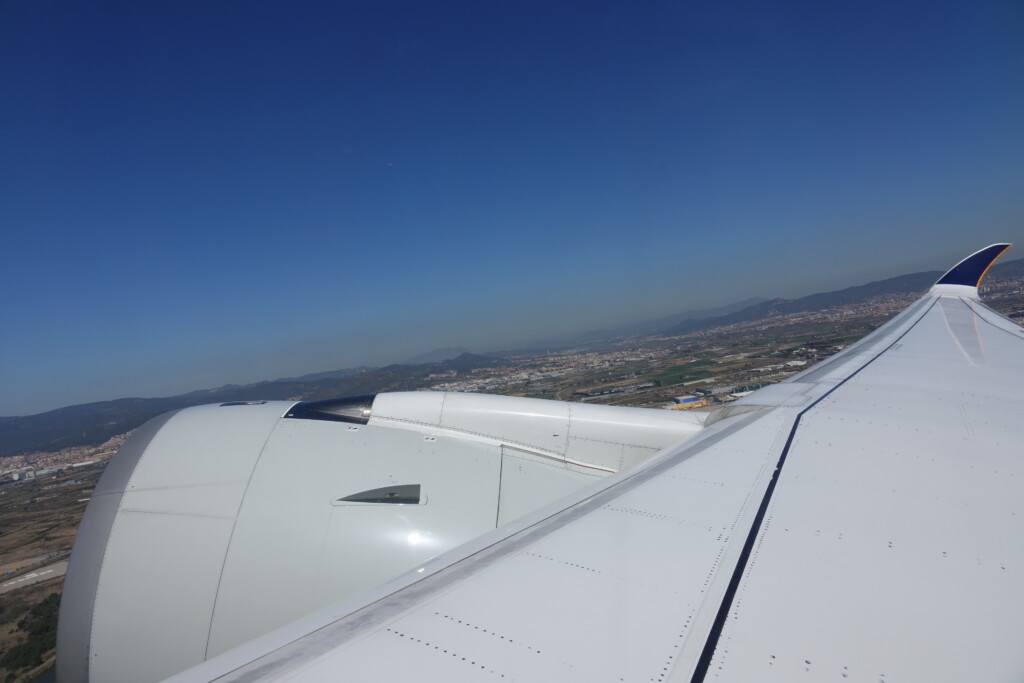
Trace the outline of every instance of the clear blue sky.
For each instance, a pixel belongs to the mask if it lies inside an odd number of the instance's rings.
[[[153,396],[363,364],[385,364],[440,346],[461,344],[479,351],[507,348],[541,337],[726,303],[753,295],[795,296],[917,270],[942,268],[994,240],[1024,241],[1024,6],[1019,2],[442,2],[95,2],[5,0],[0,6],[0,415],[28,414],[80,402],[130,396]]]

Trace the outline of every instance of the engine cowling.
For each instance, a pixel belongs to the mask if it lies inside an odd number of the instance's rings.
[[[371,587],[438,554],[535,509],[699,431],[700,417],[664,411],[573,404],[511,397],[415,392],[311,402],[241,402],[188,408],[156,418],[137,430],[112,460],[96,488],[79,529],[66,579],[58,632],[58,676],[61,681],[144,681],[164,678],[328,604]]]

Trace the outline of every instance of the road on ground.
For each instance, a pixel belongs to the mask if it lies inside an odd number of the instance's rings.
[[[6,593],[10,591],[42,581],[63,576],[66,572],[68,564],[67,560],[64,560],[38,569],[4,582],[0,586],[0,594]]]

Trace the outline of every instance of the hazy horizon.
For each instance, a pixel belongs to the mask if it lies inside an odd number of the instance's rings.
[[[752,295],[714,307],[708,306],[692,309],[673,311],[668,314],[624,319],[612,324],[602,324],[549,337],[524,340],[521,344],[501,347],[494,346],[486,348],[471,347],[457,342],[408,352],[401,358],[389,358],[376,363],[356,362],[328,367],[320,367],[290,374],[272,376],[250,377],[244,380],[223,382],[204,386],[193,386],[176,391],[150,395],[128,395],[108,396],[58,405],[22,415],[0,415],[0,417],[23,417],[81,404],[126,398],[158,398],[175,396],[196,391],[210,390],[232,385],[244,385],[264,381],[273,381],[301,377],[313,374],[366,367],[372,368],[405,363],[416,356],[432,354],[437,351],[454,348],[462,348],[476,354],[498,353],[541,348],[545,343],[566,344],[571,336],[618,328],[680,314],[685,314],[732,305],[757,298],[760,295]],[[790,299],[830,291],[837,291],[846,287],[868,284],[872,281],[855,282],[824,290],[795,293],[786,298]],[[896,273],[878,279],[884,279],[912,273]],[[764,296],[765,301],[778,298],[774,296]],[[997,263],[1004,263],[1015,259],[1007,258]],[[943,269],[931,269],[939,272]]]
[[[623,318],[617,322],[602,323],[578,329],[571,329],[561,334],[540,338],[526,338],[507,346],[472,347],[455,340],[450,344],[421,348],[410,345],[407,351],[377,355],[363,351],[356,351],[352,357],[380,357],[377,362],[361,362],[353,361],[328,367],[313,367],[299,371],[271,376],[247,376],[243,379],[234,380],[201,386],[186,386],[187,381],[175,385],[176,389],[156,394],[104,395],[97,398],[90,398],[59,405],[54,405],[20,415],[0,415],[0,417],[22,417],[80,404],[126,398],[148,398],[173,396],[191,392],[218,388],[230,385],[242,385],[258,382],[300,377],[311,374],[363,367],[381,367],[392,364],[401,364],[416,356],[429,354],[447,348],[463,347],[476,354],[496,353],[535,348],[546,343],[564,343],[570,336],[658,319],[661,315]],[[688,310],[669,311],[666,316],[691,312]],[[268,359],[267,367],[272,367],[273,359]],[[738,302],[729,302],[722,305],[730,305]],[[377,336],[368,331],[367,336]],[[741,301],[754,297],[744,297]]]
[[[999,1],[940,7],[930,3],[786,4],[477,3],[273,4],[84,5],[61,1],[0,4],[0,165],[1,283],[0,416],[26,415],[68,405],[128,396],[156,396],[361,365],[381,365],[447,345],[488,351],[763,296],[791,298],[924,270],[941,270],[988,243],[1024,240],[1024,7]]]

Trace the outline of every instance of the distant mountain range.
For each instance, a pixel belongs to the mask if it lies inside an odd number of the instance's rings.
[[[590,332],[574,336],[569,341],[573,344],[577,344],[597,340],[608,340],[636,336],[644,336],[658,333],[687,321],[705,320],[715,318],[749,308],[768,300],[763,297],[755,297],[732,304],[714,308],[690,311],[620,327]]]
[[[890,294],[923,293],[943,275],[943,271],[928,271],[899,276],[830,292],[818,293],[792,300],[783,299],[763,300],[753,305],[720,316],[689,320],[664,328],[663,333],[669,336],[689,333],[694,331],[761,319],[769,316],[822,310],[836,306],[860,303],[878,296]],[[990,281],[1001,278],[1014,278],[1024,276],[1024,258],[994,265],[986,276]]]
[[[415,390],[432,383],[428,375],[454,370],[465,371],[482,367],[497,367],[504,363],[501,358],[471,354],[461,347],[448,347],[417,356],[404,363],[380,368],[363,367],[330,371],[245,385],[230,385],[164,398],[128,398],[71,406],[31,416],[0,418],[0,457],[35,451],[53,451],[72,446],[100,444],[112,436],[123,433],[164,412],[199,404],[246,400],[307,400],[385,391]],[[657,333],[673,335],[763,318],[770,315],[819,310],[839,305],[858,303],[880,295],[923,292],[943,274],[937,270],[900,276],[836,291],[814,294],[792,300],[755,298],[721,308],[687,312],[629,326],[580,335],[575,343]],[[988,276],[993,279],[1024,276],[1024,258],[994,266]]]
[[[414,390],[432,382],[427,375],[453,370],[465,371],[480,367],[496,367],[505,362],[500,359],[464,353],[457,357],[433,363],[416,365],[396,364],[381,368],[346,369],[244,385],[231,385],[164,398],[128,398],[71,406],[31,416],[0,417],[0,457],[29,452],[54,451],[73,446],[100,444],[112,436],[123,433],[164,412],[200,404],[250,400],[308,400],[386,391]]]
[[[470,350],[464,347],[459,346],[455,347],[447,347],[438,349],[418,355],[406,360],[403,365],[416,365],[440,362],[457,358],[465,354],[471,354]]]
[[[929,271],[896,277],[831,292],[818,293],[792,300],[781,299],[767,300],[729,314],[712,318],[686,321],[665,329],[663,333],[672,336],[709,328],[756,320],[774,315],[821,310],[837,306],[858,303],[880,295],[922,292],[932,285],[944,273],[937,271]]]
[[[313,382],[321,380],[340,379],[372,369],[370,366],[361,366],[357,368],[345,369],[307,374],[299,377],[281,378],[272,381],[277,382],[295,382],[304,383]],[[236,387],[239,385],[228,385],[222,388]]]

